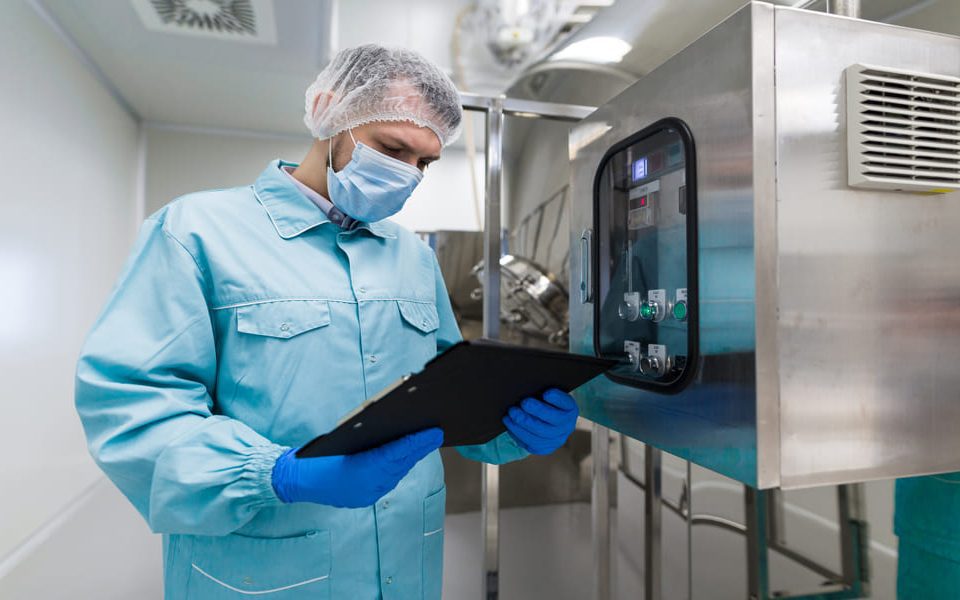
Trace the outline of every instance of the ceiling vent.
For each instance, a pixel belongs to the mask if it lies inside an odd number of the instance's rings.
[[[272,0],[132,0],[133,5],[145,27],[152,31],[224,40],[271,44],[276,44],[276,28]]]
[[[849,184],[854,187],[879,189],[945,192],[960,189],[960,78],[857,64],[846,70]]]

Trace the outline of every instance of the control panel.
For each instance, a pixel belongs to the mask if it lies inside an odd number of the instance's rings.
[[[696,353],[696,322],[695,207],[692,152],[692,141],[681,123],[668,121],[641,132],[611,149],[601,163],[596,179],[594,206],[597,244],[596,279],[595,349],[600,356],[621,358],[621,364],[610,373],[611,377],[621,382],[642,387],[660,388],[682,385],[687,369]]]

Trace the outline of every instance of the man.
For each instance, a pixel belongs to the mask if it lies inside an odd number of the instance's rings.
[[[358,455],[298,460],[291,449],[334,427],[339,419],[400,376],[420,369],[427,360],[461,339],[434,255],[417,237],[384,219],[398,211],[421,179],[426,168],[458,134],[462,115],[455,87],[439,69],[413,52],[365,46],[340,52],[307,91],[305,121],[317,139],[301,165],[272,162],[251,187],[195,193],[179,199],[147,219],[119,282],[87,341],[78,365],[76,401],[93,457],[164,540],[165,593],[168,598],[216,599],[275,594],[283,598],[440,598],[445,490],[439,452],[443,432],[429,429]],[[498,464],[557,449],[573,430],[578,410],[569,395],[552,389],[541,399],[526,399],[504,418],[509,431],[484,446],[459,448],[469,458]]]

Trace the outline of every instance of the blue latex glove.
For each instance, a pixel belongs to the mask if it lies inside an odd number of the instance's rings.
[[[572,396],[558,389],[549,389],[543,395],[543,399],[527,398],[518,405],[510,408],[503,421],[507,429],[520,446],[532,454],[546,455],[552,453],[562,445],[574,430],[579,412],[578,407]]]
[[[296,458],[294,449],[289,450],[278,458],[272,472],[272,483],[278,497],[285,503],[308,502],[344,508],[354,508],[370,506],[393,489],[415,464],[442,445],[444,432],[436,427],[409,435],[368,451],[350,455],[308,458]]]

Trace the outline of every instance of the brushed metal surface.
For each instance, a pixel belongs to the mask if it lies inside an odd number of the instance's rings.
[[[675,395],[660,395],[597,379],[576,394],[586,418],[758,488],[803,487],[960,470],[960,323],[960,194],[933,195],[857,190],[847,187],[843,69],[856,62],[956,76],[960,75],[960,39],[831,15],[751,3],[571,129],[570,245],[577,248],[582,231],[593,224],[593,181],[604,152],[614,144],[664,117],[678,117],[691,128],[697,149],[701,358],[695,382]],[[571,351],[593,354],[593,315],[605,298],[571,302]],[[580,256],[569,260],[570,282],[580,282]]]
[[[772,47],[754,48],[751,35],[756,19],[772,29],[773,6],[756,4],[743,9],[570,130],[571,175],[570,246],[577,248],[581,232],[593,224],[593,179],[603,155],[609,147],[664,117],[675,117],[685,122],[693,133],[697,151],[700,263],[701,362],[695,385],[676,395],[666,396],[614,384],[602,377],[577,391],[584,416],[616,430],[741,481],[757,483],[754,302],[754,193],[755,159],[754,64],[758,53],[771,62]],[[597,297],[592,304],[570,303],[572,352],[593,354],[593,311],[603,300]],[[580,282],[579,256],[569,264],[571,282]],[[764,158],[772,163],[772,152]]]
[[[827,15],[782,9],[776,15],[779,284],[780,298],[778,330],[781,396],[781,472],[784,487],[849,482],[960,469],[960,342],[960,194],[927,195],[850,189],[846,184],[846,139],[843,70],[855,61],[960,77],[960,40],[951,37]]]

